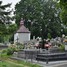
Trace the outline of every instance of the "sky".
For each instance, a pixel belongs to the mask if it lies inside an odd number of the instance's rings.
[[[12,3],[11,8],[15,9],[14,8],[16,3],[17,3],[21,0],[0,0],[0,1],[4,2],[1,4],[5,4]]]
[[[14,10],[14,8],[16,4],[17,3],[21,0],[1,0],[0,1],[2,1],[3,6],[4,5],[10,3],[12,3],[11,8],[12,9]],[[13,16],[13,12],[12,11],[11,16]],[[15,23],[15,21],[12,21],[12,23]]]

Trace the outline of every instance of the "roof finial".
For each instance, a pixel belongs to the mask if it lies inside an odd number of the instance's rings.
[[[20,26],[24,25],[24,21],[22,17],[21,19],[20,24]]]

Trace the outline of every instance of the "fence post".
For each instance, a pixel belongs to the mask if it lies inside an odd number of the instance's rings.
[[[31,51],[31,62],[33,62],[33,51]]]
[[[48,64],[48,57],[46,60],[46,64]]]

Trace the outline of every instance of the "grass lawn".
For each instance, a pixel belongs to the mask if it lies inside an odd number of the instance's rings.
[[[0,61],[0,67],[24,67],[22,66],[11,63],[6,62],[2,61],[1,63]]]
[[[25,61],[15,60],[8,58],[0,58],[0,60],[3,60],[1,61],[0,62],[0,67],[42,67],[36,64],[33,64],[29,62]]]
[[[0,61],[0,67],[42,67],[36,64],[33,64],[29,62],[21,61],[9,59],[5,60]]]
[[[19,61],[17,60],[8,59],[6,60],[0,61],[0,67],[41,67],[39,65],[30,63],[30,62]]]
[[[10,57],[5,54],[1,55],[0,53],[0,60],[3,60],[1,61],[0,62],[0,67],[42,67],[36,64],[33,64],[29,62],[17,60],[10,59],[11,55]]]

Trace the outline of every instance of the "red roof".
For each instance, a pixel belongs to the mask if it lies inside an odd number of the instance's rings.
[[[30,31],[23,25],[22,25],[17,32],[18,33],[30,33]]]
[[[18,31],[16,32],[19,33],[30,33],[30,31],[24,26],[24,22],[23,18],[21,18],[20,25],[20,27]]]

